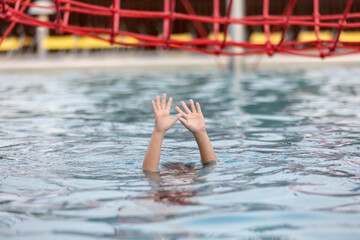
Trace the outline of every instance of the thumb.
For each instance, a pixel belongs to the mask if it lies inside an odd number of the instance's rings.
[[[179,119],[182,124],[187,128],[188,128],[188,123],[185,119],[181,118]]]
[[[179,120],[180,120],[182,115],[180,113],[178,114],[171,120],[173,120],[173,124],[174,123]]]

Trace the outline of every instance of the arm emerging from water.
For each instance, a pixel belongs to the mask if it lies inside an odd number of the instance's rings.
[[[183,100],[181,104],[184,110],[183,112],[177,105],[175,108],[181,115],[180,121],[188,130],[192,132],[194,136],[198,146],[200,153],[202,164],[205,165],[216,163],[217,159],[216,155],[209,138],[207,134],[205,126],[205,121],[201,109],[200,104],[196,101],[196,108],[193,100],[189,100],[190,104],[191,110],[190,110]]]
[[[155,116],[155,124],[147,151],[144,158],[143,165],[143,169],[149,171],[153,172],[157,172],[160,159],[161,149],[162,142],[166,131],[174,125],[176,121],[180,119],[181,115],[180,113],[173,118],[170,117],[170,110],[173,99],[170,97],[167,103],[167,97],[165,93],[164,93],[160,102],[160,96],[156,96],[156,102],[152,99],[152,106]]]

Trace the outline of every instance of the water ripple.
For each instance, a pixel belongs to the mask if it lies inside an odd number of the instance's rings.
[[[360,107],[359,69],[333,68],[329,69],[246,72],[236,78],[218,71],[150,72],[126,73],[96,70],[84,71],[0,73],[0,238],[13,239],[124,239],[178,239],[358,239],[360,226],[359,216],[360,176]],[[208,131],[219,160],[216,166],[202,168],[198,149],[192,135],[178,123],[168,132],[163,144],[160,174],[147,175],[142,172],[141,165],[153,126],[153,116],[150,100],[163,91],[174,97],[174,105],[191,98],[201,103]]]

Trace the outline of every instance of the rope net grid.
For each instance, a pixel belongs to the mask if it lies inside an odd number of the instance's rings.
[[[0,18],[9,22],[10,24],[1,38],[0,43],[8,36],[16,24],[20,24],[38,27],[43,27],[54,30],[59,34],[67,33],[94,38],[116,44],[128,46],[159,47],[166,49],[170,48],[215,55],[247,55],[266,54],[270,56],[277,53],[310,57],[329,57],[360,53],[360,38],[353,41],[343,41],[340,37],[345,30],[352,30],[360,28],[360,8],[358,12],[354,6],[355,0],[348,0],[342,9],[338,9],[340,13],[323,15],[320,12],[320,0],[313,0],[313,15],[293,15],[295,6],[301,4],[301,0],[288,0],[282,14],[270,14],[270,0],[263,0],[261,15],[250,15],[239,18],[233,17],[233,8],[235,0],[229,0],[225,14],[220,15],[220,0],[213,0],[213,13],[209,16],[197,15],[189,0],[163,0],[163,11],[152,11],[125,9],[121,7],[121,0],[113,0],[109,7],[72,0],[48,0],[53,4],[49,6],[39,5],[30,0],[0,0]],[[126,18],[135,18],[148,20],[153,19],[160,19],[162,23],[162,32],[156,36],[120,30],[120,20]],[[265,40],[265,44],[257,44],[246,41],[237,41],[227,37],[231,27],[236,25],[251,26],[256,26],[262,29]],[[70,16],[76,12],[84,15],[101,16],[111,19],[111,27],[92,27],[70,24]],[[171,38],[174,21],[191,21],[198,32],[199,37],[191,40],[177,40]],[[315,35],[315,40],[301,41],[287,38],[290,29],[295,26],[302,28],[312,28]],[[29,9],[36,8],[54,12],[55,17],[53,21],[43,20],[29,14]],[[320,33],[323,28],[332,29],[334,39],[322,39]],[[211,24],[214,38],[208,38],[203,26],[205,24]],[[280,40],[275,44],[271,41],[271,35],[274,31],[281,34]],[[128,42],[119,40],[118,36],[130,37],[140,40],[137,42]],[[176,12],[176,1],[180,1],[187,12]]]

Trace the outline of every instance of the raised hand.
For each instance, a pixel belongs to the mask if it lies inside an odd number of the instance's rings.
[[[189,130],[194,134],[199,134],[197,133],[205,132],[205,122],[201,109],[200,105],[197,101],[196,104],[196,108],[193,100],[189,100],[190,104],[191,110],[190,110],[183,100],[181,104],[184,110],[183,112],[177,105],[175,108],[181,115],[182,118],[179,119],[182,124]]]
[[[155,116],[155,122],[154,131],[164,133],[175,124],[175,122],[181,118],[181,114],[176,115],[173,119],[170,116],[170,110],[173,100],[171,96],[166,104],[167,99],[167,95],[164,93],[160,102],[160,96],[156,96],[156,103],[153,99],[152,101],[152,105]]]
[[[197,101],[195,108],[194,100],[190,100],[190,105],[191,111],[183,100],[181,104],[184,110],[183,112],[177,105],[175,108],[181,115],[180,121],[185,127],[193,133],[196,141],[199,148],[202,163],[205,165],[216,163],[217,159],[216,155],[209,138],[206,131],[204,118],[201,109],[200,105]]]
[[[145,155],[143,163],[143,169],[147,171],[155,172],[158,170],[159,160],[160,162],[161,147],[164,137],[166,131],[173,126],[175,122],[181,118],[181,114],[176,115],[173,119],[170,116],[170,110],[173,99],[170,97],[168,102],[166,102],[166,94],[164,93],[160,102],[160,96],[156,96],[156,102],[152,100],[152,105],[155,116],[155,123],[154,130],[151,137],[146,154]]]

